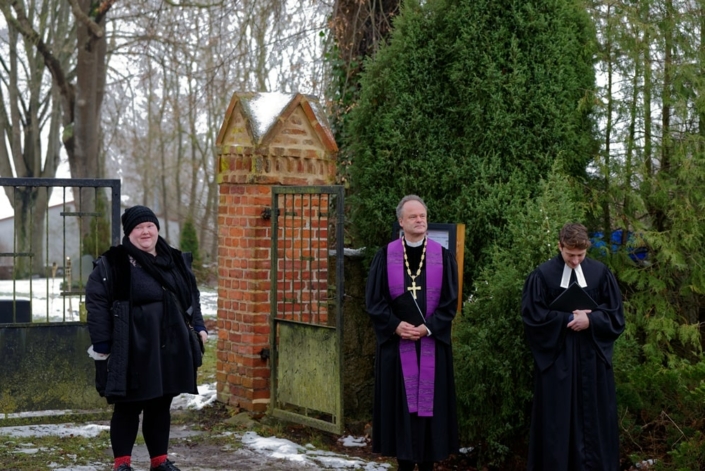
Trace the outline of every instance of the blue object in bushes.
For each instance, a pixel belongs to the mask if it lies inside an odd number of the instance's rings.
[[[600,231],[593,233],[591,236],[592,247],[605,252],[608,250],[615,254],[620,248],[622,244],[623,229],[617,229],[612,232],[609,241],[610,245],[609,249],[607,243],[604,239],[604,234]],[[628,255],[633,261],[637,262],[645,260],[648,255],[648,250],[644,247],[635,246],[636,240],[631,230],[627,235],[627,242],[626,246]]]

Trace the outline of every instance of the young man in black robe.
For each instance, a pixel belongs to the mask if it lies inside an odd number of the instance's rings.
[[[439,461],[458,451],[458,434],[451,343],[451,325],[457,309],[458,287],[457,264],[454,255],[439,244],[427,238],[427,208],[419,196],[409,195],[403,198],[397,207],[397,216],[404,236],[379,250],[372,263],[366,291],[366,306],[373,323],[377,339],[375,374],[375,395],[373,419],[373,451],[383,455],[397,457],[400,471],[412,471],[418,463],[420,471],[432,471],[434,462]]]
[[[586,228],[580,224],[566,224],[560,232],[559,241],[560,254],[541,265],[529,275],[524,286],[522,301],[522,314],[527,339],[535,361],[535,382],[528,469],[539,471],[586,471],[591,470],[610,471],[619,469],[619,447],[618,422],[612,361],[613,345],[625,327],[621,295],[612,272],[603,263],[585,257],[590,244]],[[596,307],[565,312],[552,309],[550,305],[571,283],[576,283],[595,301]]]

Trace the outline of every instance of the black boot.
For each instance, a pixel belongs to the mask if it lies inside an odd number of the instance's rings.
[[[157,467],[152,467],[151,466],[150,471],[180,471],[171,461],[167,459],[167,460]]]
[[[398,459],[398,471],[414,471],[415,465],[416,464],[412,461]]]
[[[419,471],[433,471],[434,467],[434,462],[420,462],[419,464],[418,462],[418,467]]]

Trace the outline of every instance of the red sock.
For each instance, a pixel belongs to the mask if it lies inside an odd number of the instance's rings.
[[[116,457],[114,460],[114,469],[117,469],[120,465],[125,464],[130,465],[131,463],[131,456],[127,455],[129,456]]]
[[[151,468],[155,468],[167,461],[167,454],[151,458]]]

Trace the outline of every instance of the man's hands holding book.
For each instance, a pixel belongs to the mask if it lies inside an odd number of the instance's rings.
[[[398,336],[403,339],[416,341],[423,337],[428,335],[428,330],[424,324],[419,324],[421,325],[415,327],[411,324],[402,320],[398,326],[395,331]]]

